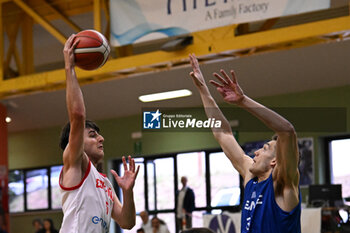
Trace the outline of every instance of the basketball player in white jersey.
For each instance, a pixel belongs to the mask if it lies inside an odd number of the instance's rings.
[[[133,187],[138,173],[139,167],[135,170],[135,162],[129,155],[129,169],[123,156],[124,174],[121,178],[115,171],[110,170],[123,193],[123,204],[121,204],[114,191],[112,184],[105,175],[98,172],[95,167],[99,161],[103,160],[104,152],[103,145],[104,139],[99,133],[99,129],[95,123],[86,120],[85,106],[83,96],[75,73],[74,50],[79,40],[73,41],[76,35],[72,35],[68,39],[65,44],[63,52],[65,61],[66,83],[66,101],[69,118],[69,123],[64,128],[62,132],[60,145],[63,150],[63,168],[61,172],[59,182],[62,193],[62,207],[64,215],[60,233],[108,233],[111,217],[123,228],[130,229],[135,225],[136,217],[135,207],[133,195]]]

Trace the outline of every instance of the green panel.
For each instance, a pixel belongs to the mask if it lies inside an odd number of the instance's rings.
[[[60,132],[60,127],[41,130],[29,131],[17,133],[13,133],[9,134],[9,169],[20,168],[25,168],[45,166],[49,165],[62,164],[62,154],[58,145]]]

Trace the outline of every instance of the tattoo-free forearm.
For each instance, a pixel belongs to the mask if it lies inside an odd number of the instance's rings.
[[[70,121],[74,120],[77,116],[80,119],[85,119],[85,107],[83,97],[83,95],[76,76],[75,72],[74,67],[66,67],[65,72],[66,70],[66,103]]]
[[[205,111],[208,118],[214,118],[221,121],[221,128],[223,132],[228,133],[232,133],[231,127],[228,121],[223,114],[213,98],[210,93],[207,87],[202,87],[204,88],[200,88],[200,94]],[[214,130],[213,131],[214,136],[217,136],[218,131]]]
[[[120,226],[125,229],[130,229],[134,227],[136,222],[136,213],[134,199],[133,191],[124,191],[123,189],[123,203],[121,212],[121,216],[122,216],[119,223]]]
[[[278,133],[289,132],[294,132],[294,128],[292,124],[287,120],[283,117],[277,113],[259,103],[246,96],[245,96],[243,100],[237,105],[239,106],[252,114],[264,123],[265,125],[278,134]]]

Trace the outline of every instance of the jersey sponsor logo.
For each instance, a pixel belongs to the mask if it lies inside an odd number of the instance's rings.
[[[247,200],[244,207],[245,210],[251,211],[255,209],[256,205],[260,205],[264,203],[262,201],[263,195],[259,195],[259,196],[256,201],[254,200],[253,199],[250,203],[250,200]]]
[[[113,200],[113,193],[111,187],[106,186],[104,181],[101,180],[97,178],[96,181],[96,188],[99,188],[105,191],[110,199]]]
[[[255,199],[256,197],[256,193],[257,192],[253,191],[251,197],[251,199]]]
[[[257,205],[259,205],[263,204],[262,197],[263,199],[263,195],[259,195],[257,199],[255,200],[247,200],[244,206],[244,209],[248,211],[249,211],[249,217],[246,218],[246,224],[245,228],[248,232],[249,231],[251,224],[252,216],[254,212],[253,210],[255,209]],[[255,192],[251,195],[256,197],[256,193]]]
[[[93,216],[92,219],[92,223],[98,225],[96,224],[101,224],[101,225],[105,231],[105,233],[108,233],[109,229],[108,231],[108,226],[106,221],[101,217],[101,218],[97,216]]]

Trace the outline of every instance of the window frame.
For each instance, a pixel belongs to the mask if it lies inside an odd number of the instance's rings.
[[[335,140],[350,139],[350,134],[346,134],[342,135],[337,135],[324,137],[323,141],[324,145],[324,153],[326,157],[325,159],[325,163],[323,168],[325,172],[325,184],[330,184],[332,183],[331,178],[331,167],[332,165],[330,147],[330,143]]]
[[[200,152],[204,152],[205,162],[205,170],[206,192],[206,207],[195,207],[194,211],[205,211],[206,213],[210,213],[214,210],[228,211],[233,212],[237,212],[241,211],[241,207],[243,202],[244,194],[243,179],[239,174],[240,199],[239,205],[229,206],[223,206],[211,207],[211,194],[210,161],[209,157],[211,153],[222,152],[224,151],[220,148],[215,148],[213,149],[202,149],[186,151],[179,151],[175,152],[158,154],[146,155],[137,155],[132,158],[143,158],[144,168],[144,174],[138,174],[144,176],[144,186],[145,210],[147,210],[150,215],[155,215],[163,213],[175,213],[176,209],[177,201],[175,197],[175,203],[174,208],[158,210],[155,204],[155,210],[149,210],[148,183],[147,162],[157,159],[168,158],[173,158],[174,164],[174,190],[173,194],[174,198],[178,189],[178,183],[180,178],[178,174],[177,161],[177,154]],[[119,158],[111,161],[112,167],[119,175],[120,173],[120,165],[123,159]],[[117,184],[113,178],[113,185],[115,188],[116,194],[120,200],[122,194]],[[118,233],[122,232],[122,229],[116,223],[115,228]],[[176,219],[176,213],[175,216]]]
[[[52,194],[51,173],[51,168],[54,167],[59,166],[63,166],[63,164],[55,164],[57,165],[43,166],[30,168],[14,169],[10,169],[9,172],[10,173],[14,171],[19,171],[23,173],[23,179],[21,180],[23,183],[23,192],[24,198],[23,205],[23,211],[19,211],[13,212],[9,209],[9,214],[12,215],[27,213],[32,213],[46,211],[60,211],[63,209],[61,208],[52,208]],[[27,178],[27,174],[29,171],[42,170],[45,169],[47,173],[47,200],[48,206],[47,208],[29,209],[28,208],[28,196],[26,178]],[[8,190],[10,190],[10,187],[8,187]]]

